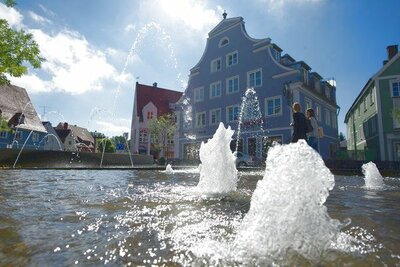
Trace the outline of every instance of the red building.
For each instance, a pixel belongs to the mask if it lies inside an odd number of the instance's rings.
[[[173,113],[175,109],[175,103],[179,100],[183,93],[164,88],[158,87],[156,82],[152,86],[136,83],[136,87],[134,99],[131,133],[131,149],[132,153],[141,154],[152,155],[156,156],[156,152],[151,148],[153,148],[148,125],[149,120],[153,118],[157,118],[168,113]],[[173,140],[169,140],[167,150],[164,155],[168,158],[172,158],[175,157]]]

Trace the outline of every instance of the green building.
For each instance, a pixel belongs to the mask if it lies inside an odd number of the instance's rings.
[[[369,79],[350,108],[345,117],[345,122],[347,126],[347,149],[352,159],[365,160],[400,161],[400,56],[397,45],[387,46],[388,59],[383,62],[383,67],[374,75]]]

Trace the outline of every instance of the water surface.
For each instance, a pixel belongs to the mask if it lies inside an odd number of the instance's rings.
[[[96,266],[105,264],[114,266],[161,265],[175,266],[186,265],[247,265],[262,264],[262,260],[256,259],[246,262],[229,257],[232,243],[244,216],[249,209],[252,194],[259,179],[263,177],[264,171],[239,172],[238,191],[226,196],[202,196],[192,192],[199,180],[199,174],[197,170],[176,171],[172,174],[158,171],[68,170],[1,170],[0,175],[0,265],[25,266],[60,266],[83,265]],[[400,265],[400,178],[384,178],[385,187],[381,190],[372,190],[364,187],[363,177],[354,177],[335,176],[336,184],[326,202],[330,217],[341,220],[351,218],[352,223],[341,231],[354,238],[350,247],[326,250],[318,259],[310,260],[297,255],[288,255],[287,259],[276,259],[277,264],[320,265]]]

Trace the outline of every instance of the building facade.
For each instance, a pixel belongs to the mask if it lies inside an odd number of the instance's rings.
[[[37,113],[25,89],[23,88],[11,85],[2,85],[0,88],[0,113],[1,123],[7,126],[8,130],[0,130],[0,148],[21,149],[24,145],[24,149],[39,150],[43,150],[45,143],[42,139],[48,134],[44,126],[43,126]]]
[[[200,60],[190,71],[188,86],[183,96],[177,104],[176,115],[178,119],[179,135],[175,149],[179,158],[189,159],[197,156],[197,151],[201,143],[212,137],[220,121],[236,130],[238,129],[239,111],[243,96],[247,88],[254,88],[257,94],[263,123],[263,131],[256,138],[252,135],[241,133],[239,147],[243,152],[253,156],[261,157],[266,155],[258,147],[274,141],[282,143],[290,143],[293,129],[290,125],[292,120],[292,113],[291,106],[293,102],[299,102],[303,109],[314,108],[319,125],[324,130],[324,137],[319,140],[320,154],[325,158],[333,157],[338,147],[338,134],[337,119],[338,107],[336,103],[336,87],[325,81],[303,61],[297,61],[287,54],[282,55],[282,49],[272,42],[270,38],[260,39],[254,39],[247,34],[244,22],[242,17],[228,18],[224,13],[224,18],[214,29],[209,32],[205,50]]]
[[[156,118],[169,113],[174,113],[175,107],[175,103],[182,97],[182,92],[179,92],[168,89],[158,87],[156,82],[152,86],[140,84],[137,81],[134,100],[131,130],[131,153],[136,154],[154,155],[156,158],[158,153],[154,148],[148,124],[151,119]],[[170,140],[168,140],[167,151],[160,151],[168,158],[175,158],[174,147],[174,139]]]
[[[387,46],[387,51],[388,57],[381,69],[369,79],[346,114],[345,120],[347,131],[347,148],[352,158],[362,160],[377,160],[400,161],[400,56],[397,45]]]
[[[64,151],[85,152],[95,152],[95,141],[93,137],[87,129],[76,125],[71,125],[66,122],[60,122],[54,129],[58,136],[62,144]]]

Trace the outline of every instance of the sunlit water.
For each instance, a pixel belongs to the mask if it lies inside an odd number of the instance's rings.
[[[378,169],[375,163],[371,162],[369,162],[362,165],[362,171],[364,175],[365,185],[366,188],[373,189],[379,190],[384,188],[384,185],[383,178]]]
[[[352,223],[340,231],[353,239],[348,247],[328,248],[321,252],[318,258],[312,260],[295,253],[282,254],[278,259],[269,258],[269,252],[262,255],[251,255],[247,258],[223,257],[231,250],[250,207],[250,201],[258,181],[263,178],[264,171],[239,172],[237,191],[224,197],[210,198],[189,193],[199,183],[199,169],[182,170],[169,174],[164,171],[60,170],[1,170],[0,175],[0,265],[22,266],[61,266],[86,265],[96,266],[105,264],[114,266],[161,265],[173,266],[236,265],[262,265],[274,263],[281,265],[326,265],[393,266],[400,264],[400,178],[384,178],[385,190],[370,190],[364,187],[363,177],[348,176],[335,176],[335,185],[325,204],[330,218],[344,221],[349,217]],[[343,240],[343,244],[348,244],[349,240]]]

